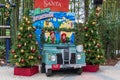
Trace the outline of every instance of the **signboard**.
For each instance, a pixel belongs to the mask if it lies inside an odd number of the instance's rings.
[[[52,11],[48,8],[43,9],[37,8],[33,11],[33,26],[36,27],[36,31],[35,31],[38,43],[39,42],[40,42],[41,29],[43,28],[54,29],[72,29],[74,28],[75,18],[75,14],[70,12],[50,12]],[[71,32],[59,31],[46,31],[45,34],[45,42],[48,43],[74,43],[74,32],[70,31]]]
[[[68,12],[69,10],[69,0],[34,0],[34,8],[42,8],[40,9],[50,8],[52,12],[53,11],[57,11]]]

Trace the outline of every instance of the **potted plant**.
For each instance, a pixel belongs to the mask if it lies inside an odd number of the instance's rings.
[[[88,23],[87,21],[86,24],[84,26],[84,51],[86,55],[86,62],[87,66],[85,67],[83,67],[83,69],[84,71],[95,72],[99,70],[99,65],[104,62],[104,50],[102,48],[102,43],[100,37],[100,35],[98,30],[99,26],[98,28],[99,23],[98,19],[99,17],[97,16],[96,18],[95,14],[96,14],[94,10],[90,15],[88,19]]]
[[[17,36],[17,40],[16,41],[12,47],[10,51],[10,63],[14,65],[15,65],[14,71],[14,75],[26,76],[30,76],[34,74],[39,72],[39,68],[38,66],[41,59],[41,56],[39,54],[38,47],[38,43],[36,42],[36,38],[34,33],[36,32],[34,32],[35,30],[36,29],[31,26],[32,24],[30,17],[24,16],[22,21],[18,28]]]

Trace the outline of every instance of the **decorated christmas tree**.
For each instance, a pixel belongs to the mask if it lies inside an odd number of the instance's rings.
[[[96,11],[93,11],[90,15],[88,19],[88,23],[87,21],[84,27],[84,51],[86,54],[86,63],[90,65],[94,65],[103,63],[104,61],[104,50],[102,49],[102,45],[99,32],[99,15],[101,8],[100,7],[96,8]]]
[[[35,29],[35,28],[32,27],[32,22],[30,17],[26,16],[24,16],[22,21],[18,28],[17,37],[17,42],[16,40],[15,45],[12,46],[10,53],[10,62],[16,66],[19,67],[31,67],[39,64],[40,60],[41,60],[41,56],[39,54],[38,47],[38,43],[36,42],[36,38],[34,33]]]

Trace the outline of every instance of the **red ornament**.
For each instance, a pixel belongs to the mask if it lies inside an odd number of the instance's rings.
[[[32,38],[32,34],[29,34],[29,37]]]
[[[21,36],[19,34],[18,37],[19,41],[21,38]]]
[[[84,30],[88,30],[88,28],[86,27],[84,27]]]
[[[23,46],[20,44],[18,44],[18,48],[21,48]]]
[[[97,42],[97,47],[100,48],[102,46],[98,43]]]
[[[15,50],[11,50],[11,53],[15,53]]]
[[[23,59],[22,58],[20,62],[24,63],[26,61]]]
[[[41,60],[41,56],[38,56],[38,59]]]
[[[34,49],[30,50],[34,53],[36,50]]]

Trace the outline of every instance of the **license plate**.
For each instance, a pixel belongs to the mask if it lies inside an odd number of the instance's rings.
[[[60,68],[60,64],[53,64],[52,66],[52,70],[59,70]]]

